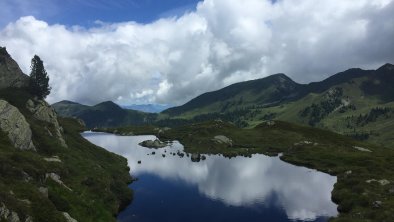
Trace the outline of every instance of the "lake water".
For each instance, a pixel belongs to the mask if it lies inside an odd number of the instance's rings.
[[[81,134],[91,142],[110,151],[126,157],[133,177],[137,177],[138,181],[131,183],[130,188],[134,190],[134,199],[131,205],[118,215],[118,220],[122,222],[133,221],[153,222],[160,221],[182,222],[187,221],[224,221],[228,222],[237,221],[266,221],[270,222],[283,221],[327,221],[329,217],[337,215],[336,205],[331,201],[331,192],[336,181],[336,177],[314,170],[289,164],[282,161],[277,157],[270,157],[259,154],[254,155],[250,158],[246,157],[226,158],[220,155],[206,155],[206,159],[199,162],[192,162],[190,157],[172,154],[179,152],[183,153],[183,146],[175,141],[171,146],[159,149],[150,149],[139,146],[138,143],[150,139],[155,139],[155,136],[118,136],[110,134],[86,132]]]

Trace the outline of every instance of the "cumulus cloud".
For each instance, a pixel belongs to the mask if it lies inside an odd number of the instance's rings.
[[[160,103],[181,104],[202,93],[218,89],[231,83],[264,77],[271,74],[282,72],[300,82],[315,81],[351,67],[376,68],[386,62],[394,62],[394,0],[321,0],[318,4],[313,0],[282,0],[274,2],[267,0],[206,0],[198,4],[195,11],[187,13],[179,17],[164,18],[148,24],[129,22],[110,24],[101,22],[94,28],[70,27],[59,24],[51,25],[34,17],[23,17],[5,27],[0,33],[0,45],[6,46],[10,53],[18,62],[23,70],[28,74],[30,60],[35,53],[44,60],[53,90],[48,99],[53,102],[65,99],[91,104],[107,100],[125,104],[132,103]]]

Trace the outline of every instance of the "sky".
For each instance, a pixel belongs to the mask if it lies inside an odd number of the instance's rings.
[[[154,103],[180,105],[205,92],[216,90],[233,83],[260,78],[277,73],[284,73],[297,82],[304,83],[321,80],[333,74],[354,67],[375,69],[386,63],[394,63],[394,0],[243,0],[167,0],[163,1],[143,0],[0,0],[0,46],[4,46],[26,74],[30,72],[30,60],[36,54],[41,57],[49,75],[52,91],[47,100],[51,103],[63,100],[69,100],[91,105],[104,101],[111,100],[121,105]]]

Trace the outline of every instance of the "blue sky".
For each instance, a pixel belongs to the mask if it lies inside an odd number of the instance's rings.
[[[0,10],[2,17],[0,20],[0,27],[3,27],[9,23],[14,21],[23,16],[33,16],[38,19],[43,20],[51,24],[61,24],[69,26],[77,25],[87,27],[94,26],[96,20],[109,23],[113,23],[129,21],[133,21],[145,24],[164,17],[181,16],[186,12],[195,10],[199,0],[0,0]]]

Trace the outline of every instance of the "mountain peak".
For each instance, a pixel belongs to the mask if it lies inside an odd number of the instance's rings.
[[[394,65],[389,63],[386,63],[386,64],[377,69],[377,71],[380,71],[384,70],[389,71],[393,71],[394,69]]]
[[[12,87],[20,88],[25,87],[28,85],[28,76],[23,73],[18,65],[15,60],[13,60],[7,51],[5,47],[0,47],[0,89],[2,89]]]
[[[92,106],[96,108],[96,109],[105,110],[111,110],[115,111],[115,110],[119,111],[123,111],[123,110],[120,106],[115,103],[111,101],[106,101],[101,103],[94,105],[96,106]]]

